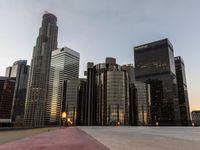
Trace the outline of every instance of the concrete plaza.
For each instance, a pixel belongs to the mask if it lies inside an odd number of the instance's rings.
[[[80,127],[81,129],[95,138],[109,148],[115,150],[199,150],[200,148],[200,128],[196,127]]]
[[[105,150],[109,149],[116,150],[196,150],[200,149],[200,128],[196,127],[100,127],[95,126],[91,127],[71,127],[63,129],[46,129],[48,128],[40,129],[23,130],[13,131],[0,131],[0,150],[19,150],[23,149],[30,150],[52,150],[56,149],[63,150]]]
[[[103,144],[99,142],[94,138],[80,129],[75,127],[70,127],[66,128],[58,128],[55,130],[51,131],[47,131],[47,128],[45,133],[43,133],[31,136],[27,136],[27,137],[10,142],[0,145],[0,150],[108,150],[108,148],[103,145]],[[18,134],[11,134],[18,139],[19,135]],[[11,136],[5,134],[8,131],[5,131],[4,136],[6,137],[10,137]],[[0,136],[2,140],[4,137],[2,137],[0,132]],[[25,130],[21,130],[21,132],[26,132]],[[16,133],[16,131],[12,131],[14,132]]]

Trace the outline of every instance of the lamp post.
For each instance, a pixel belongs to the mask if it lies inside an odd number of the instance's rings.
[[[158,124],[160,123],[156,122],[156,126],[160,125]]]
[[[193,121],[192,126],[193,127],[195,127],[195,123]]]
[[[62,112],[61,116],[63,124],[64,128],[66,123],[67,113],[66,112]]]

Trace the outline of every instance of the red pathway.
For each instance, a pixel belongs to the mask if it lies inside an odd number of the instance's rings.
[[[83,131],[75,127],[68,127],[68,128],[53,130],[55,131],[48,132],[33,136],[29,137],[23,139],[0,145],[0,150],[109,150],[109,149],[92,137]]]

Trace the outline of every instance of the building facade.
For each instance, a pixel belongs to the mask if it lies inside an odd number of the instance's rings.
[[[83,121],[84,119],[85,111],[84,113],[85,108],[86,88],[86,79],[82,79],[74,78],[72,79],[66,80],[65,96],[64,95],[65,99],[63,99],[65,104],[64,105],[64,110],[67,114],[67,118],[71,125],[84,125]]]
[[[122,65],[123,70],[127,70],[126,71],[128,74],[129,83],[134,83],[135,81],[135,67],[134,69],[133,64],[129,64],[125,65]]]
[[[85,109],[85,114],[84,119],[85,117],[84,124],[85,125],[95,125],[96,123],[96,112],[97,114],[96,105],[97,101],[96,94],[97,90],[96,92],[96,72],[95,68],[94,63],[90,62],[87,65],[87,71],[85,73],[86,77],[87,76],[86,99],[85,104],[86,102]]]
[[[12,121],[11,117],[11,113],[12,107],[13,97],[15,86],[15,80],[9,79],[11,78],[4,77],[0,77],[0,127],[6,127],[11,126]]]
[[[15,80],[15,87],[13,97],[12,109],[11,114],[12,121],[14,124],[14,126],[23,126],[24,112],[25,103],[27,88],[27,84],[29,71],[29,67],[27,64],[27,60],[21,60],[14,62],[12,67],[7,67],[6,72],[6,76],[14,80]]]
[[[190,112],[189,103],[188,94],[186,78],[185,71],[185,67],[183,59],[179,56],[177,57],[175,57],[175,62],[176,74],[178,90],[179,102],[180,112],[181,124],[184,126],[192,125],[191,124]]]
[[[49,88],[47,106],[46,110],[45,121],[47,125],[58,125],[60,121],[60,114],[62,110],[63,104],[62,106],[63,96],[64,92],[66,92],[64,89],[64,81],[70,79],[79,77],[79,66],[80,54],[77,52],[69,48],[65,47],[63,48],[54,50],[52,53],[51,65],[49,81]]]
[[[172,44],[170,43],[168,39],[158,41],[138,46],[134,48],[135,66],[135,70],[136,80],[144,82],[146,82],[149,80],[160,80],[162,83],[163,94],[163,98],[159,100],[161,103],[160,109],[161,111],[159,119],[158,125],[181,125],[180,120],[180,113],[178,96],[176,75],[174,57],[174,53]],[[155,101],[156,97],[151,96],[151,101]],[[156,103],[152,103],[152,105],[154,104]]]
[[[136,105],[135,103],[136,108],[136,112],[135,110],[136,116],[136,124],[134,125],[141,126],[145,126],[150,125],[150,107],[151,103],[150,90],[150,85],[142,82],[136,81],[135,84],[135,90],[136,94],[134,95],[136,95],[135,99]]]
[[[193,111],[191,112],[192,118],[192,123],[194,123],[194,125],[199,126],[200,126],[200,111]]]
[[[88,63],[87,76],[87,96],[86,101],[87,107],[86,111],[88,112],[86,124],[87,125],[129,125],[129,85],[128,74],[122,67],[117,64],[116,63],[116,59],[114,58],[106,58],[106,59],[105,63],[97,64],[98,65],[93,65],[93,63]]]
[[[151,103],[150,108],[151,116],[150,114],[151,118],[151,124],[152,126],[156,126],[160,124],[160,120],[162,115],[161,113],[162,107],[162,102],[164,98],[163,95],[163,88],[162,81],[157,79],[150,79],[146,81],[150,86]]]
[[[42,127],[44,126],[45,118],[44,120],[45,114],[48,92],[49,74],[50,70],[51,54],[53,50],[57,49],[57,40],[58,28],[56,23],[57,19],[55,15],[48,13],[44,13],[42,21],[42,25],[39,31],[39,35],[36,42],[36,46],[33,49],[33,54],[31,62],[30,72],[29,75],[27,93],[26,98],[24,122],[26,127]]]
[[[12,67],[10,66],[6,68],[5,77],[9,77],[9,79],[11,75]]]

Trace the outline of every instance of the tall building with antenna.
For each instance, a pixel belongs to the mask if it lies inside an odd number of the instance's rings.
[[[53,50],[57,49],[57,36],[58,32],[57,21],[57,17],[54,15],[47,12],[43,15],[42,25],[39,30],[39,36],[37,37],[36,46],[34,46],[33,50],[33,54],[31,62],[31,66],[29,75],[27,91],[25,108],[24,123],[26,127],[40,127],[44,126],[44,118],[46,106],[47,97],[48,93],[48,89],[49,75],[50,69],[51,55]]]

